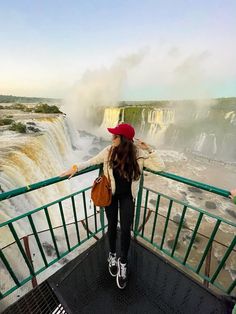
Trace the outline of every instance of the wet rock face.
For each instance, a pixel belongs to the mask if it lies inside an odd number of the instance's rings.
[[[44,242],[42,245],[44,248],[47,256],[54,256],[55,254],[55,249],[52,245],[47,242]]]
[[[156,206],[156,200],[154,199],[150,199],[149,203],[150,201],[150,205],[151,204],[155,206]]]
[[[204,192],[200,189],[195,187],[188,187],[188,189],[190,192],[197,193],[202,193]]]
[[[216,202],[210,201],[206,201],[205,204],[206,208],[211,209],[216,209],[217,207],[215,203]]]
[[[92,134],[84,130],[79,130],[79,132],[80,136],[87,137],[91,137]]]
[[[168,242],[167,243],[168,247],[172,249],[174,246],[175,239],[170,239],[166,241]],[[179,242],[177,242],[175,249],[178,249],[180,246]]]
[[[236,219],[236,210],[228,209],[227,207],[226,211],[229,215]]]
[[[182,239],[184,240],[182,241],[187,241],[185,240],[190,241],[192,238],[192,234],[193,236],[192,232],[188,232],[190,233],[187,233],[184,235]],[[199,243],[201,241],[201,237],[197,235],[194,240],[195,243]]]
[[[181,214],[177,214],[173,217],[173,221],[177,224],[179,224],[181,219]],[[183,226],[185,228],[189,227],[188,226],[185,218],[183,221],[182,227]]]
[[[94,155],[98,154],[100,151],[100,149],[96,147],[94,147],[89,150],[89,154]]]
[[[31,131],[35,133],[40,132],[40,129],[33,126],[29,126],[26,128],[30,131]]]
[[[85,156],[84,156],[82,160],[85,161],[89,160],[89,159],[93,157],[91,155],[87,155]]]

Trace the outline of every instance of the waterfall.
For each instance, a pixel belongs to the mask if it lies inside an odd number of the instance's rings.
[[[210,157],[214,157],[216,155],[217,151],[217,142],[216,135],[213,133],[208,134],[204,132],[202,133],[201,133],[194,146],[194,151],[205,154]]]
[[[206,137],[206,133],[201,133],[198,139],[195,144],[194,149],[195,151],[200,152],[202,151],[203,147]]]
[[[236,110],[229,110],[226,105],[219,108],[215,105],[208,106],[204,102],[204,106],[189,102],[178,103],[170,102],[166,108],[162,103],[159,107],[156,105],[130,105],[119,108],[111,107],[105,109],[102,123],[98,131],[98,135],[109,137],[105,128],[114,126],[120,121],[133,124],[136,130],[136,134],[154,146],[184,151],[190,151],[211,158],[235,162],[236,154],[236,148],[231,143],[236,141]],[[236,106],[231,105],[231,109]]]
[[[236,124],[236,113],[233,111],[226,113],[224,118],[227,120],[228,118],[230,121],[230,123]]]
[[[121,108],[120,114],[120,118],[119,122],[122,123],[125,121],[124,118],[124,112],[125,112],[124,108]]]
[[[82,150],[87,153],[86,148],[82,147],[83,144],[79,141],[79,134],[63,116],[54,116],[54,117],[42,115],[41,117],[34,119],[34,123],[41,132],[21,134],[5,130],[1,131],[1,143],[0,162],[1,166],[0,177],[0,184],[1,192],[4,192],[57,176],[70,166],[77,158],[81,160],[80,151]],[[68,180],[29,192],[0,202],[0,223],[6,221],[61,198],[76,191],[80,190],[81,185],[84,187],[89,185],[94,179],[95,174],[89,174],[86,180],[77,177],[69,181]],[[15,241],[8,227],[4,227],[0,229],[0,246],[3,250],[16,274],[19,279],[23,278],[28,271],[23,267],[19,267],[20,262],[23,265],[21,253],[16,250],[13,255],[11,250],[16,249],[14,245],[7,246]],[[33,233],[27,217],[13,223],[15,229],[19,238]],[[32,214],[32,216],[37,232],[48,229],[48,224],[43,210]],[[47,206],[51,222],[53,227],[62,225],[62,221],[58,204]],[[74,220],[71,204],[71,199],[62,201],[65,220],[68,224]],[[1,280],[0,285],[1,291],[8,290],[9,280],[9,274],[0,264]],[[29,237],[31,254],[35,255],[34,259],[40,264],[40,258],[38,254],[38,247],[33,237]],[[77,217],[79,219],[84,218],[84,212],[79,208],[83,208],[83,202],[82,197],[76,196],[75,201],[78,210]],[[53,246],[52,240],[49,232],[43,232],[40,236],[42,245]],[[66,244],[61,235],[62,229],[55,229],[59,251]],[[54,257],[49,254],[47,257],[49,261]],[[71,228],[71,236],[73,239],[74,234]],[[90,214],[90,210],[87,203],[88,214]],[[32,121],[28,115],[27,121]],[[83,182],[89,179],[89,182]],[[80,150],[76,149],[80,146]]]
[[[145,118],[145,109],[143,109],[141,113],[141,122],[140,133],[142,137],[143,133],[144,135],[146,123]]]
[[[113,127],[117,125],[120,119],[120,113],[121,109],[119,108],[106,108],[104,112],[104,117],[102,122],[101,127],[105,128],[109,127]]]
[[[80,157],[79,153],[83,150],[83,157],[90,155],[89,151],[94,142],[94,137],[89,135],[80,139],[78,131],[73,127],[68,119],[61,116],[46,116],[33,120],[41,132],[22,135],[4,130],[1,134],[1,143],[0,162],[1,166],[0,177],[0,185],[1,191],[6,191],[31,184],[48,178],[57,176]],[[119,108],[105,108],[101,125],[97,125],[101,135],[108,134],[106,127],[114,127],[120,121],[134,124],[136,131],[141,134],[143,139],[152,144],[158,144],[166,142],[176,148],[182,140],[186,148],[190,147],[195,151],[202,153],[206,152],[210,156],[217,154],[219,150],[230,151],[235,160],[235,123],[235,111],[226,112],[215,117],[219,120],[209,120],[212,116],[210,109],[204,117],[199,114],[194,115],[196,119],[182,123],[177,118],[177,108],[156,108],[152,106],[132,106]],[[87,174],[86,179],[79,177],[40,189],[0,202],[0,222],[6,221],[14,217],[74,192],[73,188],[80,190],[81,181],[85,180],[87,186],[92,183],[91,174]],[[4,247],[14,241],[8,228],[0,228],[0,246]],[[62,225],[58,206],[50,206],[50,216],[53,226]],[[46,227],[46,222],[43,213],[38,213],[33,217],[38,232]],[[19,223],[13,223],[19,237],[32,232],[29,224],[20,225]],[[222,121],[224,125],[223,144],[220,143],[220,132],[216,132]],[[18,260],[12,260],[12,265],[19,273],[19,278],[22,271]],[[0,285],[7,280],[8,276],[0,268],[2,279]],[[72,219],[72,213],[68,211],[65,215],[66,223]],[[187,107],[180,115],[189,117]],[[36,245],[30,243],[31,251],[38,250]],[[63,209],[69,209],[69,204],[63,202]],[[78,220],[83,215],[82,211],[78,211]],[[63,244],[60,238],[57,234],[59,246]],[[79,209],[83,201],[78,200],[77,204]],[[45,242],[50,243],[45,234]],[[127,108],[131,109],[128,116]]]
[[[13,134],[8,132],[2,137],[2,141],[4,149],[0,157],[1,164],[0,183],[2,191],[6,191],[27,185],[53,177],[58,176],[70,163],[72,156],[72,144],[70,139],[68,126],[65,122],[64,117],[56,117],[40,118],[36,120],[36,126],[43,131],[38,134],[29,134],[25,135]],[[44,188],[9,199],[0,203],[0,220],[1,222],[17,216],[42,205],[53,201],[71,192],[71,185],[69,181],[64,181],[59,184],[51,185],[50,189]],[[51,215],[52,225],[57,225],[61,223],[59,215]],[[23,229],[18,226],[19,232],[19,236],[23,236],[24,234],[31,233],[31,229],[27,230]],[[5,234],[2,238],[5,243],[10,240]]]
[[[150,126],[149,127],[148,134],[148,138],[150,143],[158,145],[163,144],[164,140],[164,135],[166,130],[170,124],[174,122],[174,111],[169,109],[162,109],[157,108],[153,109],[149,109],[148,112],[148,121],[147,121]]]

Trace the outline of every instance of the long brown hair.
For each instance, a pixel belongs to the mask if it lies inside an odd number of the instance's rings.
[[[120,136],[121,141],[118,147],[111,147],[111,149],[109,155],[109,166],[114,169],[118,170],[121,177],[125,178],[129,181],[136,180],[138,180],[141,174],[141,173],[137,160],[137,149],[133,142],[125,137],[121,135]]]

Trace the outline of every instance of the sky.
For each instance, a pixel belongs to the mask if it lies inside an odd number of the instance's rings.
[[[221,0],[178,0],[174,1],[144,0],[89,0],[85,1],[79,0],[28,0],[0,0],[0,94],[65,98],[74,89],[80,86],[87,74],[108,73],[112,76],[114,67],[121,61],[138,56],[138,62],[123,64],[118,97],[122,100],[151,100],[229,97],[236,96],[236,0]]]

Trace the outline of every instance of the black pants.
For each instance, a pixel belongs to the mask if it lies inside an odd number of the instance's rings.
[[[127,260],[128,252],[130,244],[131,233],[131,229],[133,221],[134,213],[134,201],[131,192],[127,194],[113,195],[111,204],[105,208],[108,222],[108,233],[110,249],[110,252],[115,253],[116,251],[116,237],[117,233],[118,213],[118,206],[120,209],[120,216],[121,238],[121,262],[126,264]]]

